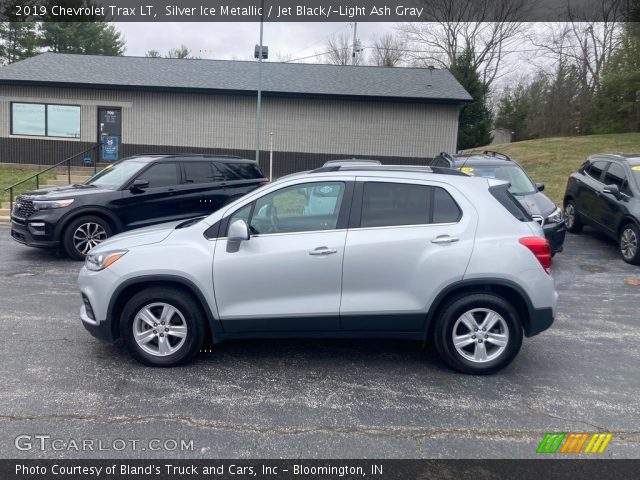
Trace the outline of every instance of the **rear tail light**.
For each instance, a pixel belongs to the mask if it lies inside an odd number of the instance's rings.
[[[519,243],[528,248],[538,260],[548,274],[551,266],[551,253],[549,243],[545,238],[539,237],[524,237],[519,239]]]

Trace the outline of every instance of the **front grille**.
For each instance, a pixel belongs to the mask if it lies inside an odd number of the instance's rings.
[[[532,215],[533,220],[534,220],[542,226],[544,226],[544,217],[537,215]]]
[[[24,219],[28,218],[34,214],[35,212],[33,201],[25,196],[20,195],[16,198],[16,202],[13,211],[13,215],[20,218]]]

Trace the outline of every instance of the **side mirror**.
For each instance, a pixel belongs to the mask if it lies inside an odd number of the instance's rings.
[[[226,251],[229,253],[234,253],[238,251],[240,247],[241,241],[246,241],[250,239],[250,234],[249,227],[245,221],[241,219],[239,219],[230,224],[228,230]]]
[[[603,190],[604,193],[610,194],[616,198],[617,200],[621,197],[619,188],[616,184],[612,184],[610,185],[606,185]]]
[[[131,191],[141,191],[149,187],[149,182],[145,180],[139,179],[136,180],[134,180],[134,181],[130,188]]]
[[[542,183],[537,183],[535,184],[537,191],[541,192],[545,189],[545,185]]]

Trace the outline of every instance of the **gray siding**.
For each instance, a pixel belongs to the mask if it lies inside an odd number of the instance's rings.
[[[455,151],[459,109],[457,105],[274,98],[263,98],[263,151],[268,149],[269,131],[274,133],[274,151],[342,155],[409,157],[430,157],[442,151]],[[66,142],[97,142],[97,106],[122,107],[123,127],[122,143],[126,145],[167,145],[197,148],[217,148],[252,151],[255,147],[255,97],[149,92],[31,87],[0,86],[0,137],[10,137],[9,106],[11,101],[55,102],[81,105],[81,139]]]

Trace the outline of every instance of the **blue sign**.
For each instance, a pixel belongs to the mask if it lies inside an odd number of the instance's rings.
[[[91,156],[85,156],[83,159],[84,164],[88,166],[90,166],[93,162],[93,160]]]
[[[119,136],[104,136],[104,142],[102,146],[102,159],[105,161],[117,161],[119,152],[118,153],[119,140]]]

